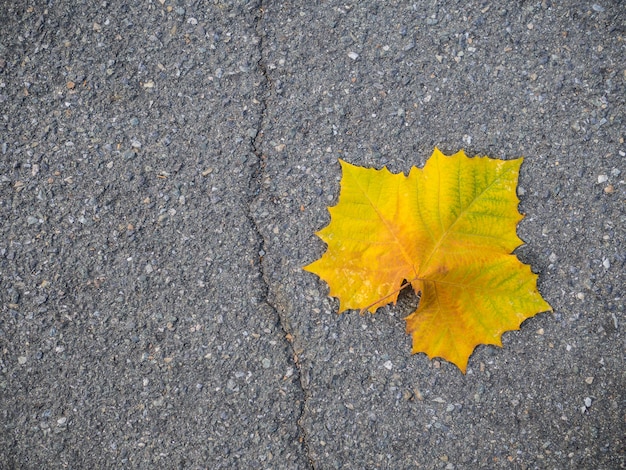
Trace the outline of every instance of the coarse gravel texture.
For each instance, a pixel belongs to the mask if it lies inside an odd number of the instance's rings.
[[[169,1],[82,3],[64,1],[3,2],[0,11],[0,468],[447,468],[626,468],[624,311],[626,199],[626,11],[619,1],[585,2],[365,1],[361,2]],[[326,247],[313,233],[329,222],[327,207],[336,203],[341,175],[338,160],[400,172],[422,165],[437,145],[445,154],[457,151],[503,158],[525,157],[520,176],[520,236],[527,244],[516,253],[539,274],[539,288],[555,312],[539,314],[503,337],[504,348],[478,346],[464,375],[451,363],[411,354],[403,319],[418,302],[405,292],[396,306],[384,307],[376,315],[336,314],[338,305],[323,282],[300,268],[320,256]]]
[[[261,121],[264,78],[259,68],[258,8],[254,5],[171,7],[154,2],[98,4],[66,2],[28,7],[24,2],[2,6],[1,139],[0,271],[2,308],[0,328],[0,468],[237,468],[307,467],[298,426],[304,395],[276,312],[264,301],[267,288],[259,272],[260,239],[250,215],[249,202],[255,193],[258,162],[251,142]]]

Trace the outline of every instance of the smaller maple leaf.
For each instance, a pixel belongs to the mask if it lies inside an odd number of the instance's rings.
[[[323,257],[303,268],[316,274],[328,283],[331,296],[339,298],[340,312],[351,309],[375,311],[380,307],[396,301],[401,289],[410,285],[421,297],[417,310],[407,317],[407,332],[412,335],[413,353],[424,352],[430,357],[441,357],[455,364],[465,373],[470,355],[478,344],[502,345],[501,336],[505,331],[518,329],[523,321],[539,312],[552,310],[537,291],[535,274],[511,252],[524,242],[516,235],[516,226],[523,216],[517,210],[516,186],[522,158],[506,161],[482,157],[468,158],[463,151],[448,157],[436,149],[423,169],[412,168],[408,176],[390,173],[386,168],[379,170],[357,167],[340,160],[343,174],[338,205],[329,208],[331,223],[316,234],[329,246]]]

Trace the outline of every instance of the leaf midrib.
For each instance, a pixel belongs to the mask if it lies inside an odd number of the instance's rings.
[[[395,241],[400,248],[402,255],[405,259],[413,271],[416,278],[418,275],[417,271],[415,268],[415,264],[404,248],[403,244],[400,239],[397,235],[388,221],[382,214],[378,209],[361,184],[357,177],[356,179],[356,184],[359,189],[363,194],[387,229],[392,236]],[[400,202],[400,197],[396,197],[396,214],[399,213],[398,206]]]
[[[474,203],[496,183],[500,181],[504,176],[505,172],[503,172],[487,186],[477,195],[473,199],[457,217],[451,225],[444,232],[431,251],[425,263],[420,264],[420,272],[424,272],[425,268],[429,266],[434,256],[438,251],[446,238],[452,233],[452,229],[461,218],[467,213]],[[438,189],[438,193],[437,198],[439,202],[440,198],[441,187],[439,184]],[[438,214],[440,217],[441,213],[440,208],[438,206]],[[433,234],[428,230],[429,233]]]

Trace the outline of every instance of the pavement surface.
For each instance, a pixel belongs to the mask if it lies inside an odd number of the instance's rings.
[[[0,12],[0,469],[110,468],[407,469],[537,468],[616,469],[626,467],[624,270],[626,266],[626,8],[619,0],[550,2],[424,1],[303,2],[146,0],[141,2],[3,1]],[[555,311],[536,316],[503,337],[504,348],[478,346],[464,375],[450,363],[412,354],[403,319],[419,301],[409,294],[374,315],[336,314],[338,306],[323,282],[300,268],[321,256],[326,247],[313,233],[329,222],[327,207],[337,202],[340,174],[338,160],[400,172],[423,165],[435,146],[449,154],[463,148],[469,153],[504,158],[526,157],[520,174],[520,236],[527,244],[516,253],[539,274],[539,289]]]

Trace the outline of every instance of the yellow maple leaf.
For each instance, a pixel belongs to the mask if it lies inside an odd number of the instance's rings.
[[[422,170],[413,167],[408,175],[391,173],[385,168],[378,170],[362,168],[340,161],[343,174],[338,205],[329,208],[332,222],[316,234],[329,246],[322,257],[304,268],[328,282],[331,296],[339,298],[340,312],[351,309],[375,311],[380,307],[396,301],[401,289],[409,285],[421,296],[417,310],[407,317],[407,332],[412,335],[413,353],[424,352],[430,357],[441,357],[455,364],[465,373],[470,354],[478,344],[502,345],[501,336],[505,331],[518,329],[523,320],[551,308],[537,291],[535,274],[511,252],[524,242],[516,235],[516,225],[523,217],[517,210],[516,186],[522,158],[506,161],[482,157],[468,158],[462,150],[448,158],[436,149]]]

